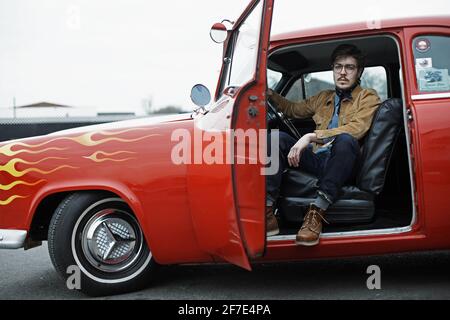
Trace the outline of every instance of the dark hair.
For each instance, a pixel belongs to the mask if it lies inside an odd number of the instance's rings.
[[[335,62],[337,58],[341,57],[350,56],[356,59],[358,65],[358,69],[360,69],[364,68],[365,64],[365,57],[359,48],[358,49],[355,45],[349,44],[342,44],[337,47],[336,47],[331,56],[331,65]]]

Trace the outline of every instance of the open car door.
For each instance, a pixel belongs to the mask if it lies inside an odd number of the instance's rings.
[[[264,174],[266,145],[266,64],[274,0],[252,0],[238,20],[234,24],[225,43],[223,64],[215,101],[209,112],[195,119],[192,147],[193,163],[187,167],[188,190],[192,220],[198,243],[201,249],[216,257],[250,270],[249,258],[261,256],[265,247],[265,178]]]

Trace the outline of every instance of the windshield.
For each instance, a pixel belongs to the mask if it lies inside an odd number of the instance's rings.
[[[231,86],[235,87],[239,87],[248,82],[254,79],[257,62],[260,33],[263,6],[261,0],[254,9],[241,25],[234,32],[232,42],[233,50],[231,56],[231,60],[229,60],[226,81],[222,88]]]

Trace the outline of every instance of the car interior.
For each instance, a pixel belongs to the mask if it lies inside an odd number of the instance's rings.
[[[382,101],[374,117],[370,130],[360,143],[362,157],[356,169],[356,176],[343,187],[339,198],[328,210],[327,215],[330,225],[324,224],[323,234],[330,233],[399,228],[411,225],[414,217],[412,193],[412,184],[407,137],[405,128],[406,118],[402,101],[401,70],[398,45],[394,37],[387,35],[374,36],[286,46],[270,52],[268,64],[268,84],[270,88],[293,101],[305,99],[324,89],[335,89],[332,78],[330,54],[339,44],[348,43],[356,45],[366,55],[366,64],[361,83],[362,87],[376,89]],[[279,219],[281,234],[272,238],[295,234],[303,221],[303,216],[316,194],[318,178],[301,171],[301,167],[288,169],[284,174],[280,197],[276,205],[276,213]],[[315,124],[312,119],[284,119],[280,113],[270,116],[270,109],[277,106],[269,106],[268,125],[270,129],[276,128],[294,135],[296,129],[300,135],[315,130]]]

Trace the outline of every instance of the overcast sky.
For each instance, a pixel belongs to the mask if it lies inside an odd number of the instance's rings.
[[[192,105],[189,96],[191,86],[197,83],[204,83],[214,92],[221,61],[222,47],[209,39],[209,30],[212,24],[226,18],[234,20],[249,1],[243,0],[204,0],[200,1],[170,0],[161,1],[149,0],[0,0],[0,108],[11,107],[15,96],[17,105],[46,101],[88,108],[95,108],[99,111],[124,111],[142,113],[142,100],[151,98],[155,109],[169,105],[181,106],[188,110]],[[297,29],[378,18],[385,18],[424,15],[450,15],[450,0],[404,1],[380,0],[322,1],[276,0],[272,32],[277,33]]]

